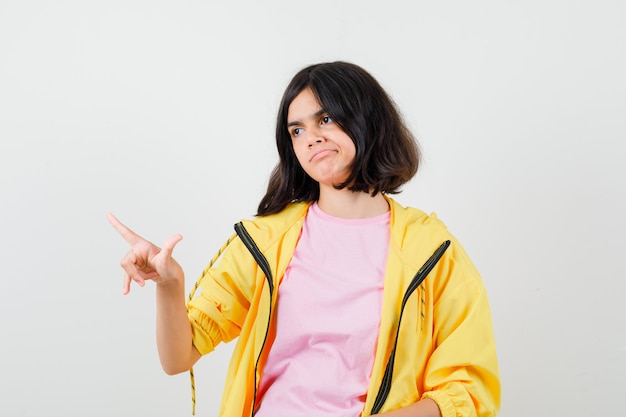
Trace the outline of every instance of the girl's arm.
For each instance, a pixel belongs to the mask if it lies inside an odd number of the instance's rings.
[[[441,417],[440,411],[435,401],[429,398],[425,398],[412,405],[399,409],[379,414],[376,416],[385,417]]]
[[[157,346],[162,367],[167,374],[171,375],[187,371],[196,363],[201,356],[192,343],[191,325],[187,316],[184,293],[184,279],[174,282],[157,284],[156,298],[157,304],[156,318],[157,324]]]

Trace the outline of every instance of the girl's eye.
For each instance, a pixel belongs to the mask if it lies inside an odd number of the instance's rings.
[[[298,136],[301,133],[302,129],[303,128],[296,127],[298,128],[294,128],[291,133],[291,136],[296,137],[294,136]]]
[[[329,116],[323,116],[321,120],[321,124],[327,124],[331,122],[332,122],[332,118]]]

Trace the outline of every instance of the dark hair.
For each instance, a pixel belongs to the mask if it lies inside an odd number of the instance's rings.
[[[278,112],[276,130],[276,143],[280,159],[270,177],[267,190],[259,205],[257,215],[266,215],[279,212],[292,202],[315,201],[319,198],[319,184],[307,175],[300,165],[293,150],[291,137],[287,128],[289,106],[298,94],[307,88],[311,90],[324,110],[353,141],[356,149],[356,156],[351,168],[351,173],[343,183],[336,185],[337,190],[347,187],[350,191],[371,193],[374,197],[378,192],[394,194],[416,174],[419,164],[420,154],[416,140],[407,127],[394,102],[376,80],[368,72],[356,65],[340,61],[312,65],[300,70],[293,78],[285,90]]]

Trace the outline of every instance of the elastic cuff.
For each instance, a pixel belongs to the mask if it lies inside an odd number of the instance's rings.
[[[454,405],[450,399],[448,395],[443,392],[439,391],[431,391],[423,394],[422,399],[426,398],[430,398],[436,403],[439,408],[442,417],[456,417],[456,410]]]
[[[205,327],[208,317],[197,311],[191,311],[188,315],[190,321],[192,336],[192,343],[201,355],[204,355],[213,351],[216,344],[211,338]]]

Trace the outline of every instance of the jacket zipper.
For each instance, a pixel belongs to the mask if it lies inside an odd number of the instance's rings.
[[[247,231],[241,222],[240,222],[235,225],[235,231],[251,254],[265,275],[269,286],[270,296],[269,314],[268,314],[266,330],[261,349],[255,361],[254,376],[254,393],[251,416],[254,416],[254,409],[256,402],[258,386],[257,379],[257,370],[262,353],[265,347],[271,322],[272,310],[272,302],[274,287],[272,275],[269,263]]]
[[[450,244],[450,240],[446,240],[433,254],[418,271],[407,288],[403,298],[393,348],[389,357],[378,393],[375,400],[370,414],[377,414],[382,408],[390,392],[395,358],[402,318],[405,306],[411,294],[418,288],[446,251]]]

